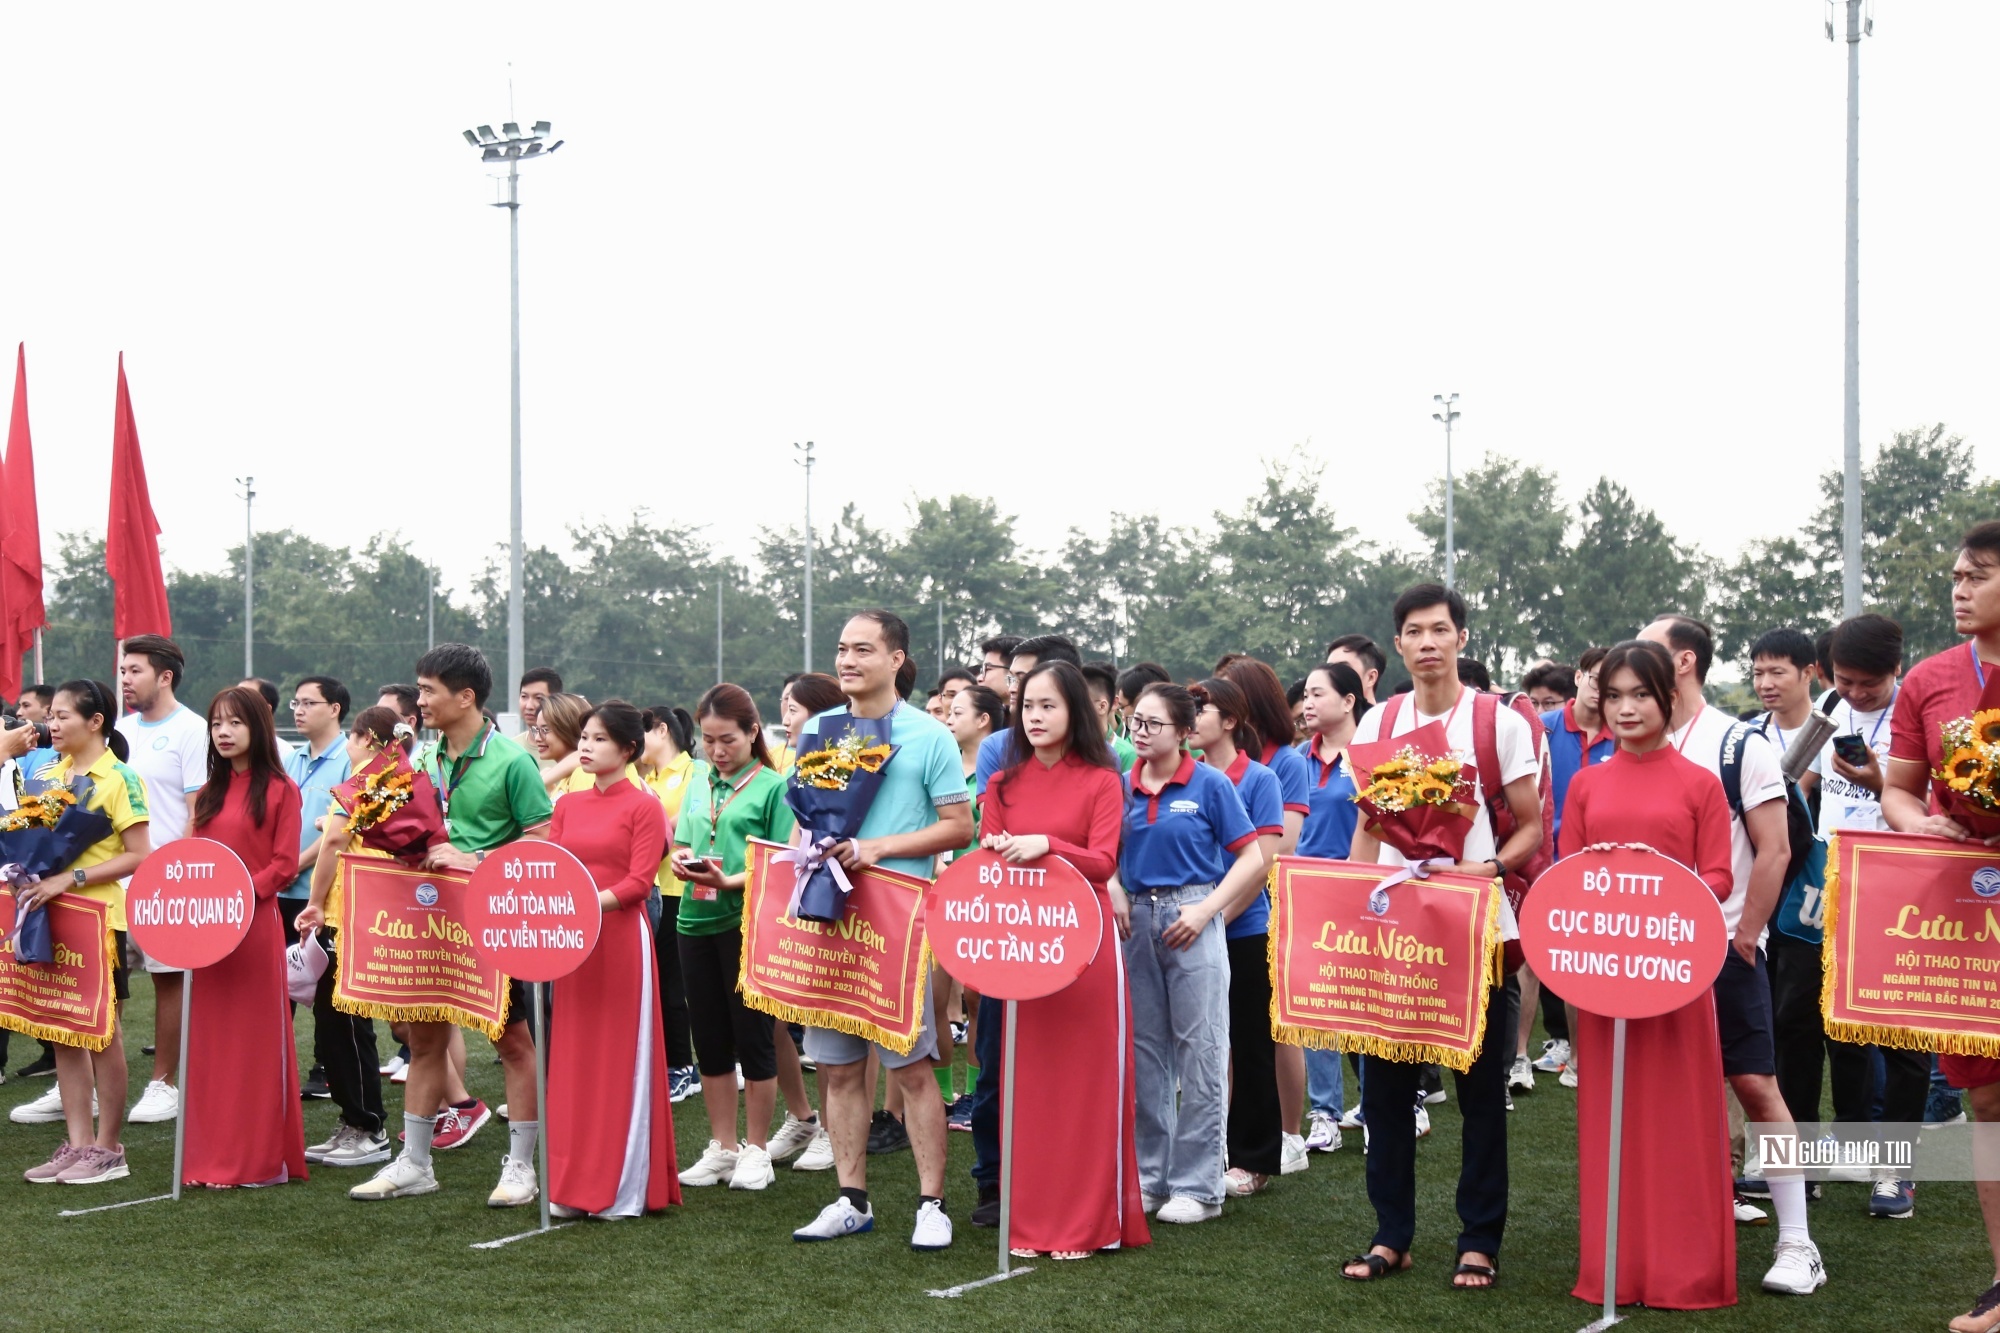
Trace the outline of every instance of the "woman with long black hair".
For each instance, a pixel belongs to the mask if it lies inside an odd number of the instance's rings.
[[[297,876],[302,800],[299,790],[286,775],[276,747],[275,724],[261,692],[240,686],[220,691],[208,706],[208,780],[194,798],[189,835],[219,842],[235,853],[250,872],[255,904],[247,935],[226,958],[191,973],[186,1057],[189,1075],[181,1096],[184,1127],[183,1183],[217,1187],[267,1185],[308,1178],[295,1044],[286,977],[284,930],[277,893]]]

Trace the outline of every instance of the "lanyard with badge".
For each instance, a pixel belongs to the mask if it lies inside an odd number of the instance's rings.
[[[448,827],[450,816],[450,807],[453,794],[463,779],[467,765],[474,755],[475,745],[483,753],[484,743],[489,738],[490,732],[483,730],[473,746],[469,747],[451,762],[449,778],[445,770],[444,742],[441,738],[433,755],[438,767],[436,782],[442,812]]]
[[[727,796],[723,795],[718,783],[719,773],[711,769],[709,791],[709,819],[708,836],[710,859],[720,865],[719,859],[713,857],[721,816],[763,769],[762,761],[753,761],[748,771],[737,781],[728,785]],[[720,891],[717,887],[689,881],[686,889],[696,901],[717,901]]]

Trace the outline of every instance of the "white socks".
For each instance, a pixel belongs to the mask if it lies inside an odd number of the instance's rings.
[[[1809,1241],[1807,1218],[1807,1192],[1804,1177],[1797,1175],[1771,1175],[1766,1178],[1778,1224],[1778,1240]]]
[[[534,1165],[539,1126],[538,1121],[509,1121],[510,1155],[515,1161],[530,1166]]]
[[[405,1154],[415,1164],[426,1169],[431,1167],[431,1148],[434,1129],[433,1117],[405,1114]]]

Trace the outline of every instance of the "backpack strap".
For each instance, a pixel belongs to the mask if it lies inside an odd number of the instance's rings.
[[[1474,694],[1472,721],[1475,763],[1478,769],[1482,798],[1493,820],[1496,847],[1505,840],[1499,822],[1502,812],[1508,810],[1497,751],[1497,711],[1502,702],[1500,696],[1480,690]]]
[[[1378,739],[1387,740],[1392,738],[1396,722],[1399,716],[1400,708],[1405,696],[1401,694],[1395,694],[1378,706],[1383,715],[1378,731]]]
[[[1720,743],[1718,769],[1726,800],[1733,816],[1740,822],[1744,814],[1742,799],[1742,767],[1744,743],[1755,728],[1745,723],[1735,722],[1726,730]]]

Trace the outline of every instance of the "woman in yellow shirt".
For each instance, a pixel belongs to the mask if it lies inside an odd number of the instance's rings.
[[[17,910],[23,913],[69,893],[107,903],[112,957],[121,957],[126,926],[122,881],[151,851],[145,781],[123,762],[128,753],[125,738],[113,728],[115,702],[109,686],[81,678],[58,687],[48,717],[51,743],[60,758],[41,775],[53,784],[67,786],[74,777],[90,776],[93,784],[84,805],[108,817],[114,832],[90,847],[61,876],[15,888]],[[61,1043],[54,1045],[57,1085],[67,1136],[46,1164],[29,1169],[24,1179],[37,1183],[94,1184],[130,1175],[121,1141],[128,1087],[121,1019],[115,1019],[109,1044],[101,1052]],[[119,967],[116,999],[128,998]],[[93,1100],[100,1110],[93,1130]]]
[[[661,802],[666,818],[666,839],[655,883],[660,902],[655,927],[655,944],[669,1072],[669,1100],[679,1103],[699,1087],[692,1051],[687,1001],[680,966],[676,926],[678,907],[685,885],[674,873],[667,853],[689,784],[697,766],[689,747],[693,723],[685,710],[659,704],[645,712],[646,744],[638,764],[639,777]]]

